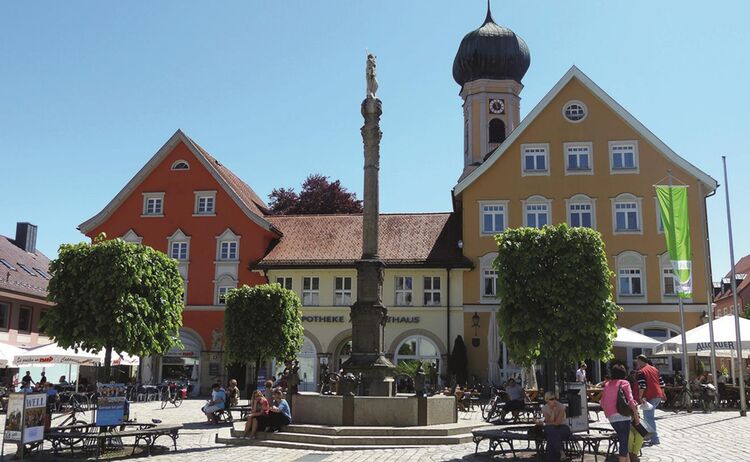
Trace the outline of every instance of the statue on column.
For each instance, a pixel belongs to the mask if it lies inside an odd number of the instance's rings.
[[[376,56],[372,54],[368,54],[367,59],[366,70],[367,92],[367,98],[376,98],[376,93],[378,89],[378,84],[376,74]]]

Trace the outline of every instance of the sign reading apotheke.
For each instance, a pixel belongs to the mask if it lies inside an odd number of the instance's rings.
[[[344,323],[346,322],[351,323],[351,319],[344,316],[318,316],[308,315],[306,316],[302,315],[302,322],[315,323]],[[420,323],[420,317],[418,316],[387,316],[387,323]]]

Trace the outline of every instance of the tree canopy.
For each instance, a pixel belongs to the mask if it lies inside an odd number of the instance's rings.
[[[318,174],[312,174],[303,182],[301,191],[298,195],[293,188],[282,188],[274,189],[269,196],[270,213],[278,215],[321,214],[346,214],[362,212],[362,201],[357,199],[356,193],[350,192],[342,186],[339,180],[330,183],[329,177]]]
[[[224,352],[227,362],[255,362],[255,376],[252,386],[256,386],[259,366],[266,360],[275,359],[279,361],[295,357],[302,347],[304,334],[301,318],[301,301],[295,292],[283,288],[278,284],[265,284],[252,287],[246,285],[229,291],[226,298],[225,323],[225,339]]]
[[[541,360],[553,360],[559,363],[568,364],[587,359],[609,359],[616,330],[616,314],[619,308],[612,299],[611,279],[613,275],[608,266],[603,242],[599,233],[589,228],[571,228],[564,224],[556,226],[546,226],[542,229],[530,228],[508,229],[495,237],[499,253],[493,265],[498,273],[497,291],[500,302],[498,313],[499,330],[510,357],[516,363],[528,366]]]
[[[48,300],[57,305],[40,321],[40,330],[51,337],[62,347],[96,351],[106,349],[104,378],[109,379],[111,350],[144,356],[163,353],[179,343],[179,329],[182,323],[183,297],[184,286],[176,261],[147,246],[125,242],[120,239],[109,240],[102,234],[92,243],[64,244],[59,247],[59,257],[51,262]]]

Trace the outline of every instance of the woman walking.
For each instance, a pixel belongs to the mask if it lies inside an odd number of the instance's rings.
[[[624,366],[618,364],[611,368],[611,379],[605,384],[600,403],[601,407],[618,437],[618,462],[629,462],[629,438],[631,423],[631,415],[634,425],[638,425],[640,421],[638,415],[637,405],[634,399],[631,387],[629,383],[626,379],[627,373]],[[620,398],[620,389],[627,404],[623,403],[617,403]]]

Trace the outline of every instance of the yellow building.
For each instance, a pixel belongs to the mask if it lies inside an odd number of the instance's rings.
[[[383,350],[394,363],[410,358],[437,364],[441,376],[445,374],[451,339],[464,332],[462,301],[463,273],[472,265],[462,256],[459,244],[461,230],[457,215],[450,213],[429,213],[425,214],[384,214],[380,216],[380,257],[385,265],[382,299],[388,310]],[[268,216],[269,221],[285,234],[261,261],[252,266],[272,282],[276,282],[298,294],[303,303],[302,318],[305,336],[300,362],[301,389],[311,391],[319,380],[321,367],[324,363],[329,371],[338,371],[351,352],[351,336],[350,307],[355,301],[357,290],[357,274],[355,265],[362,253],[362,215],[305,215],[301,216]]]
[[[522,121],[520,117],[521,81],[531,61],[527,46],[515,33],[494,23],[489,12],[484,24],[464,38],[454,61],[454,77],[462,89],[465,135],[464,170],[453,192],[455,209],[462,217],[463,254],[474,266],[463,274],[464,326],[471,326],[471,315],[478,313],[481,320],[476,335],[484,340],[479,348],[469,347],[470,373],[496,381],[519,370],[509,363],[503,347],[491,348],[499,340],[490,328],[499,304],[495,294],[496,276],[491,264],[497,252],[493,236],[507,227],[536,226],[561,223],[594,228],[601,233],[613,273],[614,298],[623,309],[618,324],[662,340],[681,332],[677,301],[653,185],[666,183],[670,170],[676,184],[688,184],[693,258],[694,299],[685,301],[687,330],[701,323],[710,299],[705,198],[713,194],[718,183],[674,152],[575,66],[570,69]],[[631,358],[642,352],[636,348],[614,352],[622,359]],[[660,366],[667,374],[679,365],[677,357]],[[464,334],[469,338],[475,337],[473,326]]]

